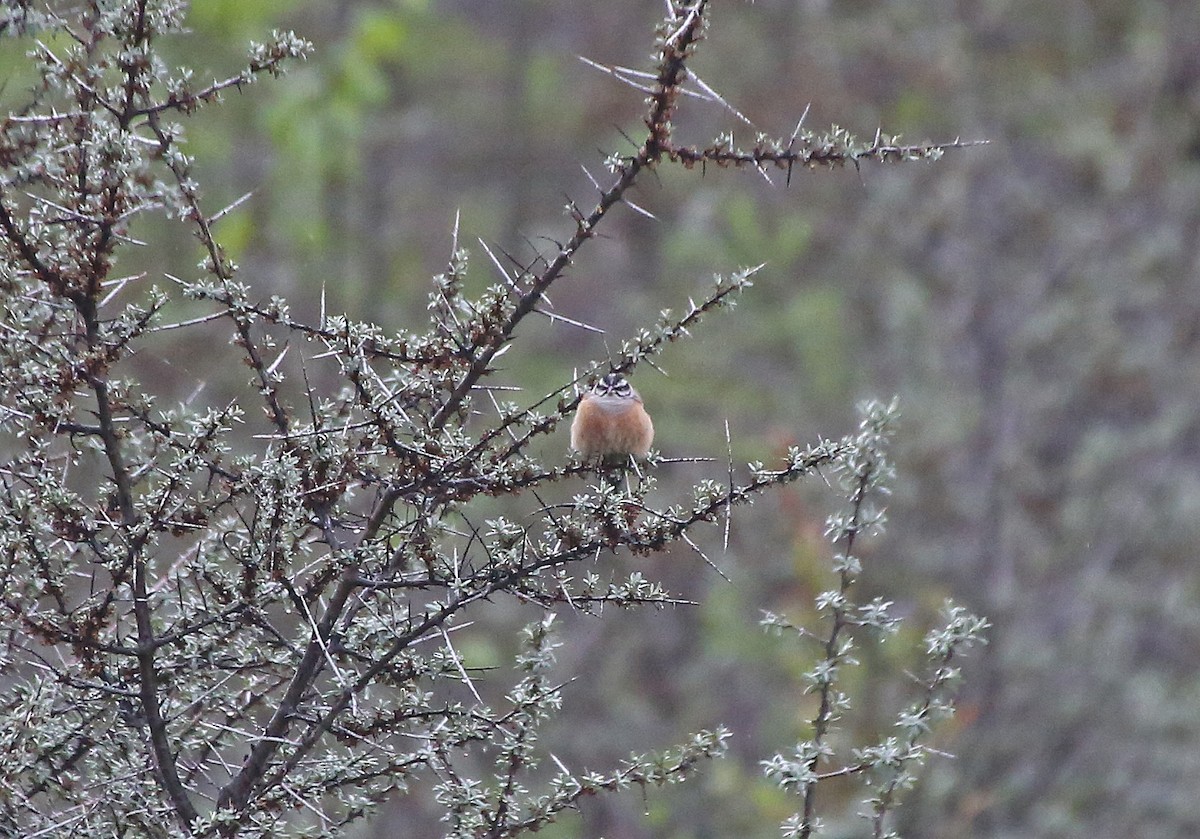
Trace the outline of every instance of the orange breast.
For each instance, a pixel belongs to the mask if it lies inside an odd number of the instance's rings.
[[[631,454],[641,457],[646,455],[653,441],[653,424],[640,402],[632,399],[622,400],[616,404],[589,396],[581,402],[572,425],[571,434],[571,447],[585,456],[620,454]]]

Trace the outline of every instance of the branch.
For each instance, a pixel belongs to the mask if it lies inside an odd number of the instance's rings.
[[[585,217],[573,204],[571,210],[576,222],[576,231],[541,273],[535,276],[529,289],[519,297],[509,317],[484,339],[470,367],[458,385],[431,420],[430,427],[435,430],[442,428],[452,415],[458,411],[463,401],[481,377],[487,373],[490,363],[521,321],[532,312],[544,294],[566,269],[581,246],[594,235],[597,227],[638,178],[643,169],[654,166],[661,158],[671,138],[671,119],[685,74],[685,63],[702,34],[706,0],[697,0],[685,11],[683,23],[669,36],[660,41],[657,81],[646,120],[648,131],[645,141],[637,153],[622,164],[616,182],[601,194],[597,206]]]
[[[790,173],[794,166],[812,169],[819,167],[835,168],[849,164],[855,166],[866,160],[889,163],[920,160],[937,161],[947,150],[986,145],[986,140],[965,141],[958,139],[951,142],[901,145],[897,139],[877,134],[874,142],[866,146],[859,145],[851,134],[835,126],[828,135],[820,137],[809,134],[799,149],[794,147],[794,140],[785,146],[777,141],[761,135],[753,148],[743,150],[732,145],[732,135],[726,135],[704,149],[691,146],[671,146],[664,150],[670,159],[690,168],[698,164],[711,163],[720,167],[752,166],[761,170],[766,163]]]
[[[281,782],[332,727],[358,694],[365,690],[405,650],[470,605],[499,593],[515,589],[521,581],[543,570],[594,557],[600,552],[625,547],[637,555],[658,551],[700,523],[715,521],[720,511],[728,506],[746,502],[769,487],[791,482],[841,458],[850,446],[844,440],[840,443],[827,443],[805,450],[793,449],[782,469],[774,470],[758,469],[750,481],[701,499],[687,515],[673,519],[663,516],[615,536],[602,532],[595,538],[499,573],[493,568],[487,568],[463,580],[457,591],[409,630],[396,636],[390,647],[349,685],[344,688],[326,711],[295,744],[286,762],[275,772],[267,787]],[[273,725],[283,714],[282,704],[239,776],[237,792],[248,796],[249,788],[242,788],[250,761],[260,753],[265,756],[277,750],[287,725]],[[236,806],[237,799],[232,797],[235,785],[232,781],[220,795],[219,806]],[[305,658],[311,653],[319,659],[320,648],[311,642]],[[358,579],[345,579],[342,585],[353,585]]]

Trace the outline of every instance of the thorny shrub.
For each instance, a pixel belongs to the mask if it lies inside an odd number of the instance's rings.
[[[860,434],[795,450],[771,469],[756,464],[745,480],[699,484],[692,500],[656,510],[647,504],[656,455],[640,481],[589,483],[591,467],[574,459],[555,466],[530,455],[530,445],[572,415],[580,383],[603,372],[627,372],[746,290],[756,269],[733,271],[675,317],[663,317],[542,399],[478,410],[496,361],[639,177],[666,164],[786,170],[936,158],[951,145],[903,146],[883,135],[864,145],[840,129],[736,146],[728,134],[703,149],[676,144],[670,123],[706,25],[706,2],[671,2],[655,37],[653,72],[609,71],[646,91],[645,136],[633,155],[609,157],[607,182],[590,208],[570,204],[571,236],[471,300],[462,290],[469,255],[456,247],[448,270],[434,280],[425,332],[390,335],[374,324],[333,317],[302,323],[281,298],[262,299],[222,249],[213,227],[225,211],[205,207],[179,123],[307,54],[311,45],[287,32],[252,46],[246,68],[222,81],[198,86],[190,71],[168,68],[155,42],[184,28],[185,3],[168,0],[85,1],[67,15],[65,4],[8,0],[0,34],[28,51],[38,76],[29,99],[0,123],[0,393],[0,608],[4,624],[0,824],[11,835],[332,835],[425,774],[454,836],[512,836],[539,829],[587,795],[677,781],[722,751],[727,730],[705,731],[663,754],[638,755],[602,774],[562,771],[541,791],[526,789],[540,724],[559,709],[560,695],[551,679],[556,611],[672,602],[669,592],[642,574],[606,581],[594,568],[612,553],[665,551],[736,505],[822,469],[847,476],[851,511],[831,531],[845,546],[837,569],[840,585],[817,604],[829,626],[810,682],[822,700],[811,740],[767,762],[768,773],[803,796],[804,810],[784,829],[805,837],[816,825],[813,793],[832,754],[825,736],[849,700],[836,686],[857,629],[890,626],[885,603],[853,604],[854,534],[879,522],[865,501],[882,477],[882,430],[891,412],[871,407]],[[151,334],[212,328],[227,327],[230,346],[212,348],[213,365],[234,353],[251,373],[243,394],[228,403],[166,407],[131,375],[129,361]],[[954,609],[947,629],[930,637],[926,700],[903,715],[898,735],[860,751],[839,771],[870,778],[875,831],[923,753],[918,739],[949,707],[950,657],[983,626]],[[449,700],[444,686],[467,678],[447,633],[499,596],[541,606],[545,616],[528,626],[505,707]],[[153,283],[116,272],[136,221],[153,213],[172,217],[195,232],[205,255],[194,276]],[[492,497],[532,496],[553,481],[584,485],[567,508],[533,506],[538,515],[471,526],[473,505]],[[281,357],[287,342],[316,343],[344,386],[336,393],[315,393]],[[475,778],[464,754],[491,760],[492,772]],[[184,303],[203,316],[173,319]]]

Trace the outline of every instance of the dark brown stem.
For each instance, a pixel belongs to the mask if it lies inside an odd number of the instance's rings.
[[[586,216],[575,209],[576,231],[532,283],[529,289],[519,297],[510,316],[486,338],[463,378],[431,420],[431,429],[440,429],[459,409],[469,392],[488,370],[493,359],[510,337],[518,324],[535,309],[544,294],[569,266],[580,247],[593,236],[598,225],[638,179],[641,172],[659,162],[670,141],[672,114],[686,75],[685,62],[699,38],[703,25],[706,0],[699,0],[684,11],[684,21],[670,39],[664,39],[661,47],[656,89],[651,98],[651,107],[646,119],[648,134],[642,146],[634,156],[625,162],[615,183],[602,193],[595,208]]]

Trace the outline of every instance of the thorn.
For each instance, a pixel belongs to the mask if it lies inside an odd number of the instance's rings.
[[[627,198],[622,198],[622,202],[638,213],[652,220],[657,221],[657,217],[649,211],[641,207]]]

